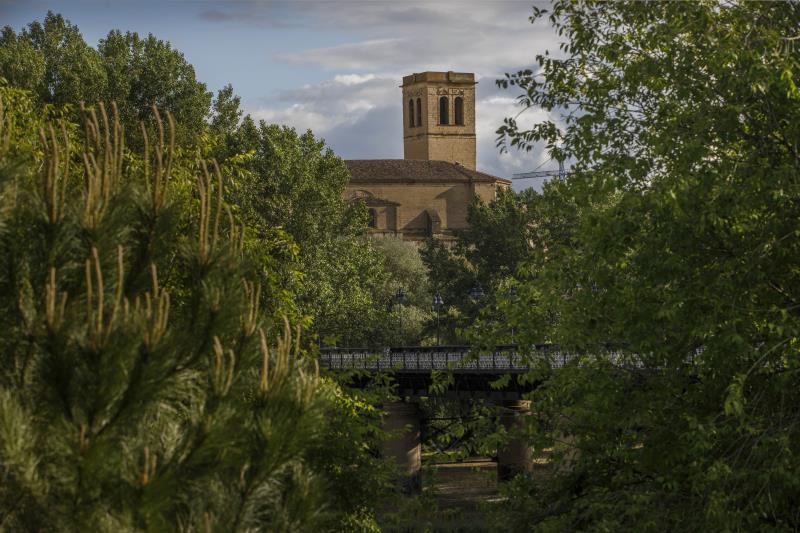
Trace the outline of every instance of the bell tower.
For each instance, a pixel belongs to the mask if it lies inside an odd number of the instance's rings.
[[[404,159],[429,160],[439,160],[457,163],[472,170],[476,170],[475,99],[474,73],[438,72],[427,71],[403,77],[402,92],[404,116],[403,125],[404,149]]]

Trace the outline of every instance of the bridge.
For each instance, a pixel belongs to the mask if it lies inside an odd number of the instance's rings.
[[[386,414],[383,420],[384,429],[400,436],[386,441],[384,455],[393,458],[400,468],[404,485],[411,490],[418,489],[421,464],[420,426],[422,422],[417,403],[420,398],[440,395],[446,397],[464,399],[486,399],[497,404],[500,410],[500,420],[508,431],[523,425],[523,416],[530,415],[530,402],[523,399],[525,394],[533,390],[539,383],[529,380],[512,379],[498,382],[504,376],[518,377],[537,367],[557,369],[579,359],[582,354],[568,351],[550,343],[531,346],[501,345],[491,349],[478,349],[470,346],[394,347],[379,349],[325,348],[320,351],[319,365],[332,371],[363,370],[354,376],[354,386],[365,386],[375,374],[391,373],[397,385],[397,393],[403,401],[387,403],[383,407]],[[498,480],[509,480],[518,473],[529,470],[531,463],[531,451],[522,439],[512,439],[498,453]],[[644,373],[656,372],[664,369],[651,361],[646,365],[638,355],[614,345],[597,346],[596,353],[617,368]],[[432,389],[434,371],[449,371],[453,380],[444,394]],[[703,351],[699,347],[685,359],[685,365],[692,366],[696,355]]]
[[[518,399],[532,388],[530,384],[522,385],[511,379],[508,385],[498,388],[490,385],[505,375],[522,375],[530,369],[529,360],[517,353],[516,346],[499,346],[490,353],[474,354],[469,346],[403,347],[384,348],[383,350],[331,348],[321,350],[320,365],[333,371],[356,370],[366,370],[355,381],[355,386],[364,386],[374,373],[391,373],[397,385],[397,396],[417,398],[437,395],[431,389],[433,371],[452,373],[453,382],[443,396],[450,398],[473,399],[483,398],[496,399]]]
[[[513,344],[496,346],[492,349],[482,349],[464,345],[444,346],[416,346],[375,348],[321,348],[319,362],[322,367],[334,371],[365,370],[367,375],[358,379],[356,385],[365,385],[369,380],[369,374],[392,373],[398,385],[398,395],[418,398],[434,395],[429,389],[434,371],[451,372],[455,382],[444,395],[449,397],[476,398],[515,399],[536,387],[535,383],[520,383],[514,379],[501,386],[493,382],[506,375],[517,376],[525,374],[533,368],[557,369],[579,359],[580,354],[566,350],[554,344],[541,344],[523,347]],[[599,345],[596,350],[607,361],[619,368],[646,371],[641,359],[617,346]],[[691,358],[686,362],[692,364]]]
[[[354,375],[354,386],[365,386],[374,374],[391,373],[397,385],[397,394],[403,400],[384,404],[383,428],[395,436],[384,444],[384,455],[393,459],[399,467],[403,486],[411,492],[420,489],[421,451],[421,418],[417,402],[422,397],[436,396],[438,392],[431,390],[434,371],[451,372],[452,382],[442,396],[463,399],[486,399],[499,405],[501,422],[509,431],[521,426],[525,420],[520,417],[530,415],[530,402],[521,398],[538,384],[527,380],[510,379],[498,384],[500,378],[507,375],[520,376],[530,371],[532,367],[545,363],[551,368],[560,368],[576,358],[576,354],[561,350],[557,345],[538,345],[529,347],[522,352],[517,345],[500,345],[491,350],[480,350],[469,346],[393,347],[379,349],[325,348],[320,351],[319,365],[332,371],[363,370]],[[524,440],[512,439],[498,453],[498,480],[507,480],[531,467],[531,451]],[[622,361],[622,352],[608,351],[608,357]]]

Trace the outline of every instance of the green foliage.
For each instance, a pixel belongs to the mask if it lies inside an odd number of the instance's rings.
[[[0,507],[3,527],[13,531],[237,530],[308,530],[364,514],[365,498],[353,492],[347,502],[328,507],[342,483],[321,450],[356,448],[347,458],[362,480],[369,479],[368,463],[360,463],[369,435],[343,434],[368,407],[343,405],[352,402],[332,381],[319,377],[315,362],[303,352],[299,329],[275,322],[257,282],[264,266],[245,244],[245,230],[230,213],[223,199],[221,173],[184,163],[170,146],[171,121],[144,158],[123,148],[121,125],[101,108],[88,111],[85,132],[68,126],[44,129],[39,141],[16,142],[35,133],[26,114],[31,102],[22,91],[3,89],[0,102],[12,101],[0,120],[0,322],[4,334],[0,338]],[[86,147],[86,155],[79,159],[74,146]]]
[[[299,134],[293,128],[254,122],[248,115],[234,130],[223,131],[238,120],[238,103],[228,88],[220,92],[216,101],[213,127],[225,137],[225,143],[217,153],[224,158],[237,154],[250,154],[238,164],[230,200],[253,228],[259,232],[274,231],[275,226],[282,228],[298,246],[298,262],[304,276],[295,284],[300,311],[314,318],[314,329],[324,342],[352,346],[374,346],[391,343],[416,342],[422,334],[429,306],[424,270],[414,247],[397,239],[371,240],[366,236],[367,214],[363,203],[346,203],[342,196],[350,175],[343,161],[310,132]],[[408,306],[391,308],[392,296],[400,286],[409,293]]]
[[[151,34],[144,39],[134,32],[121,33],[115,29],[99,42],[97,51],[105,71],[106,86],[103,93],[105,102],[118,102],[122,123],[127,126],[132,126],[151,117],[152,106],[171,111],[178,125],[177,138],[185,144],[195,142],[205,128],[211,104],[211,93],[206,90],[206,86],[196,80],[193,66],[187,62],[182,53],[171,46],[169,42],[158,40]],[[91,100],[91,94],[83,99]]]
[[[386,436],[381,429],[381,410],[375,407],[391,395],[380,383],[363,389],[337,387],[332,404],[326,414],[327,437],[312,444],[308,455],[310,463],[316,470],[323,473],[329,488],[325,504],[327,508],[334,511],[323,525],[325,530],[348,532],[369,532],[377,530],[375,519],[376,509],[383,505],[386,497],[396,490],[396,483],[392,465],[381,457],[379,450]],[[342,376],[335,376],[338,382],[342,380]]]
[[[298,246],[300,267],[304,275],[296,287],[300,309],[314,318],[316,331],[322,336],[340,335],[347,344],[360,343],[371,336],[377,310],[373,308],[373,296],[383,274],[379,257],[362,235],[366,225],[366,212],[360,204],[347,204],[343,199],[344,188],[350,176],[342,160],[309,132],[299,135],[293,128],[254,122],[246,116],[239,126],[227,136],[226,152],[230,154],[251,153],[243,163],[230,198],[245,219],[257,232],[266,232],[275,227],[281,227]],[[236,106],[229,94],[220,93],[216,107],[220,124],[232,122]]]
[[[463,257],[474,267],[479,282],[488,287],[497,287],[515,272],[516,266],[529,256],[531,234],[535,229],[536,220],[531,217],[535,213],[533,206],[538,198],[537,193],[531,189],[517,193],[510,189],[498,188],[496,198],[486,205],[477,197],[468,214],[469,229],[464,230],[459,236],[454,252]]]
[[[96,51],[86,44],[78,28],[60,16],[49,11],[43,23],[35,21],[17,35],[10,26],[4,26],[0,43],[0,73],[14,86],[31,91],[40,102],[64,105],[96,98],[105,92],[106,74],[101,61]]]
[[[242,112],[240,108],[241,100],[239,96],[235,95],[232,85],[228,84],[222,89],[218,91],[217,96],[213,102],[212,109],[211,130],[219,134],[228,136],[219,143],[221,149],[229,148],[233,142],[232,137],[235,133],[242,118]],[[225,159],[225,154],[219,159]]]
[[[420,403],[424,413],[423,417],[427,422],[423,445],[423,449],[434,454],[436,459],[445,461],[462,460],[471,457],[495,457],[502,437],[497,433],[500,429],[496,405],[481,400],[455,401],[433,396]]]
[[[303,250],[324,244],[319,239],[332,239],[336,234],[353,235],[363,226],[364,215],[345,203],[342,194],[350,175],[343,161],[339,158],[309,131],[300,135],[292,128],[261,122],[257,125],[247,117],[236,132],[234,145],[237,153],[254,152],[248,166],[253,179],[242,186],[241,197],[236,201],[253,219],[268,225],[281,225]],[[219,108],[228,97],[221,95],[217,100]],[[218,112],[217,117],[225,116]]]
[[[373,296],[376,307],[382,304],[384,309],[390,309],[390,313],[382,313],[377,316],[374,325],[374,339],[384,345],[399,346],[420,344],[431,338],[432,297],[430,292],[426,267],[416,246],[397,237],[386,236],[370,241],[381,261],[383,273],[382,286],[378,287]],[[397,302],[395,296],[398,290],[402,290],[406,299],[401,303]]]
[[[545,482],[522,480],[511,487],[504,530],[590,531],[788,531],[797,529],[800,434],[797,423],[798,359],[797,269],[793,266],[800,251],[798,220],[798,71],[800,60],[794,46],[800,15],[797,5],[781,3],[616,3],[556,1],[548,15],[565,42],[559,55],[540,55],[538,69],[511,74],[499,84],[522,88],[521,105],[547,109],[555,119],[523,131],[512,118],[499,130],[500,142],[524,148],[543,141],[556,159],[573,162],[566,180],[547,185],[537,217],[543,222],[530,258],[517,272],[521,293],[537,302],[536,307],[509,302],[502,311],[517,321],[527,341],[551,341],[594,353],[600,343],[615,342],[651,371],[620,370],[603,362],[602,353],[554,374],[533,396],[537,450],[554,449],[553,475]]]
[[[511,299],[517,300],[513,278],[519,265],[528,258],[534,238],[539,230],[539,223],[536,218],[538,206],[542,198],[531,190],[518,193],[508,189],[498,189],[496,199],[486,204],[477,198],[470,206],[468,213],[469,228],[459,232],[454,246],[450,249],[438,240],[428,240],[422,250],[422,257],[427,267],[431,284],[444,300],[442,327],[444,338],[450,342],[465,343],[479,341],[497,344],[515,341],[505,316],[498,315],[498,305]],[[470,297],[470,291],[478,285],[484,290],[484,297],[477,300]],[[477,336],[469,331],[478,324],[481,333]]]
[[[182,145],[197,143],[210,111],[211,95],[203,84],[196,80],[194,70],[179,51],[151,35],[143,39],[134,32],[111,31],[95,49],[85,42],[78,28],[58,14],[49,11],[43,22],[34,21],[18,34],[9,26],[4,27],[0,39],[0,74],[13,86],[31,91],[39,105],[50,104],[61,106],[101,100],[117,103],[122,123],[131,139],[141,148],[138,121],[152,119],[152,106],[171,112],[178,122],[177,138]]]

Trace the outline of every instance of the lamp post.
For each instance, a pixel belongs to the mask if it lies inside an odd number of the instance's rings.
[[[468,294],[472,299],[477,300],[482,300],[485,296],[485,292],[479,282],[478,284],[471,288]]]
[[[516,286],[511,286],[510,288],[509,286],[507,293],[510,299],[514,300],[517,293],[517,289]],[[511,325],[511,344],[514,345],[515,343],[515,334],[513,322],[512,320]]]
[[[486,296],[486,294],[482,287],[480,283],[478,283],[470,289],[468,293],[469,296],[476,304]],[[479,322],[476,325],[476,330],[480,328]]]
[[[440,344],[440,311],[441,307],[444,303],[442,298],[438,293],[433,296],[433,305],[435,306],[437,313],[437,332],[436,343],[438,347]]]
[[[399,329],[398,331],[402,342],[402,305],[406,298],[406,295],[402,289],[403,288],[398,288],[394,296],[395,301],[399,307],[398,311]]]

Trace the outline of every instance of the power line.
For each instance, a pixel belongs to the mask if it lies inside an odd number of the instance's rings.
[[[543,166],[553,160],[553,157],[551,156],[543,162],[539,164],[536,168],[533,169],[533,171],[537,171]]]
[[[558,161],[559,165],[558,170],[540,171],[538,170],[544,163],[543,163],[530,172],[520,173],[514,174],[512,179],[518,180],[519,179],[546,178],[544,177],[556,177],[563,180],[566,174],[563,161]],[[545,163],[552,160],[552,157],[547,161]]]

